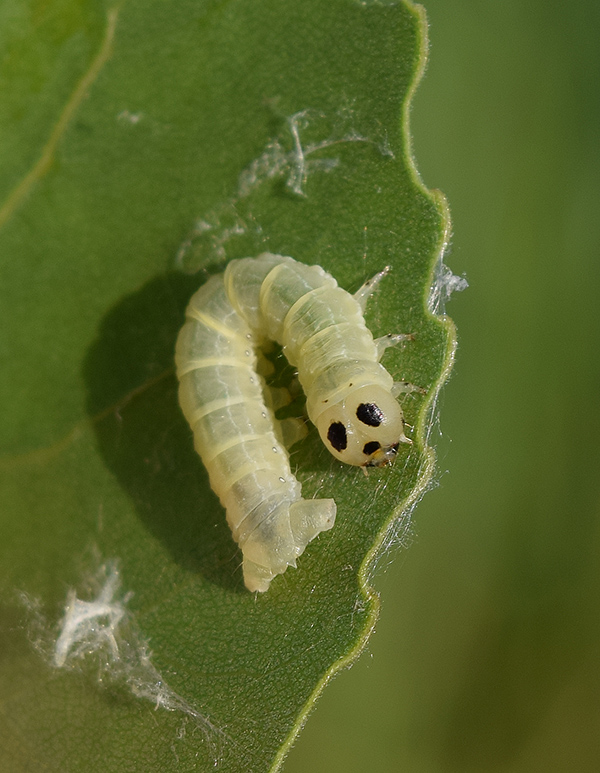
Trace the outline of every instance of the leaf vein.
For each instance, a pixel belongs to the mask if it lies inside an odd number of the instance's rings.
[[[90,66],[78,83],[62,111],[43,149],[41,156],[29,171],[10,193],[0,210],[0,228],[2,228],[22,202],[35,184],[39,180],[47,173],[51,166],[57,146],[68,126],[74,114],[110,56],[114,38],[119,9],[116,7],[108,10],[106,30],[100,47]]]

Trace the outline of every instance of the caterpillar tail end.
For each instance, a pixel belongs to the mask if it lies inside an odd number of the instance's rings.
[[[323,531],[331,529],[335,523],[336,505],[334,499],[301,499],[289,505],[289,526],[292,539],[280,542],[274,550],[266,550],[264,543],[250,539],[244,545],[242,549],[244,554],[243,567],[244,582],[249,591],[263,593],[267,591],[271,582],[277,574],[282,574],[290,566],[296,567],[296,560],[304,551],[307,545]]]
[[[250,591],[263,593],[267,591],[273,578],[277,575],[271,571],[271,570],[251,560],[244,558],[242,566],[245,586]]]

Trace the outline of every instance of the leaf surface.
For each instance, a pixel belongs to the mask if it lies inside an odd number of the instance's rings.
[[[375,560],[408,529],[408,511],[427,485],[434,459],[426,441],[434,400],[451,364],[454,340],[451,322],[428,311],[429,292],[448,228],[443,199],[424,190],[411,164],[407,125],[409,99],[423,65],[425,25],[420,10],[405,3],[304,0],[300,3],[205,0],[201,2],[127,2],[119,6],[59,0],[49,5],[6,2],[1,90],[4,104],[0,217],[2,360],[0,578],[0,763],[10,771],[193,770],[267,771],[277,767],[326,680],[358,655],[375,623],[379,602],[368,582]],[[313,431],[291,454],[306,496],[333,496],[338,504],[337,526],[310,545],[295,571],[290,569],[257,598],[243,588],[239,555],[177,404],[172,352],[187,300],[200,283],[231,259],[268,250],[324,266],[351,292],[387,264],[393,268],[367,310],[373,333],[414,332],[416,340],[386,354],[384,362],[393,375],[429,390],[402,400],[414,440],[391,469],[375,470],[367,477],[334,461]],[[88,618],[65,645],[65,603]]]

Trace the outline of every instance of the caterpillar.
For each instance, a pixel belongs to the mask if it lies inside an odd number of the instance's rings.
[[[242,550],[244,583],[250,591],[266,592],[273,578],[295,564],[310,541],[335,525],[336,505],[333,499],[302,499],[300,484],[291,471],[287,447],[303,434],[300,420],[275,421],[274,411],[282,395],[265,385],[265,362],[260,350],[269,341],[279,342],[290,364],[297,369],[298,379],[306,395],[308,416],[333,456],[346,463],[363,467],[390,464],[400,443],[411,443],[404,433],[404,419],[396,395],[408,387],[402,382],[398,384],[379,362],[385,349],[409,337],[398,333],[374,340],[362,314],[375,286],[388,270],[379,273],[353,296],[338,286],[336,280],[319,266],[308,266],[289,257],[264,253],[255,258],[232,259],[223,274],[213,276],[192,296],[177,340],[175,357],[181,408],[193,431],[195,447],[208,471],[210,483],[222,503],[234,538]]]

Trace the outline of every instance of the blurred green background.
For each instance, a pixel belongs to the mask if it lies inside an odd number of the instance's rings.
[[[600,771],[600,530],[599,399],[600,155],[600,4],[587,0],[572,4],[431,0],[425,3],[430,23],[431,61],[412,108],[412,129],[417,164],[427,185],[441,188],[449,199],[455,234],[447,261],[455,273],[467,276],[471,288],[451,300],[447,309],[459,328],[459,349],[455,372],[442,397],[438,488],[428,494],[415,512],[415,542],[375,581],[384,601],[378,629],[357,665],[329,685],[285,765],[286,773],[333,771],[436,773],[440,771]]]

